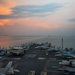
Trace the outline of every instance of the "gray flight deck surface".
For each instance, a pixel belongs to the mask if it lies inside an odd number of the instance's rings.
[[[3,64],[3,66],[4,68],[9,61],[13,61],[13,64],[16,69],[20,70],[20,72],[18,73],[13,74],[16,75],[28,75],[28,73],[30,70],[34,70],[35,71],[35,75],[41,75],[42,70],[43,71],[46,71],[47,73],[47,75],[63,75],[63,73],[57,71],[58,66],[59,67],[58,63],[58,59],[57,61],[55,57],[54,58],[54,53],[51,53],[47,56],[45,52],[45,50],[38,50],[33,48],[35,47],[31,47],[28,52],[24,53],[26,54],[22,56],[9,56],[1,58],[1,60],[0,60]]]

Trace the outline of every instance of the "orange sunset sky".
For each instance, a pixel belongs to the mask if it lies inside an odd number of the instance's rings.
[[[48,35],[63,36],[67,35],[71,36],[75,36],[74,31],[75,33],[75,0],[0,0],[0,35]]]

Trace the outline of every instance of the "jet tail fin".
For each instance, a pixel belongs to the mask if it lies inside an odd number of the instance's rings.
[[[12,63],[14,62],[10,61],[5,68],[6,69],[10,69],[12,67]]]

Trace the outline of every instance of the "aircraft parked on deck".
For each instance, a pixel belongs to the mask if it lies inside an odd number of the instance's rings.
[[[10,74],[14,74],[14,70],[16,72],[19,72],[19,70],[15,70],[12,65],[13,63],[14,62],[10,61],[5,68],[0,68],[0,75],[5,75]]]

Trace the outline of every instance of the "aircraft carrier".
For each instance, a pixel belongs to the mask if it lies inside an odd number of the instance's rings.
[[[35,73],[34,75],[43,75],[40,73],[44,72],[42,71],[47,72],[47,75],[62,75],[64,74],[56,70],[60,67],[59,66],[58,61],[60,61],[56,59],[54,55],[54,53],[50,53],[49,55],[46,55],[46,50],[35,49],[33,45],[25,54],[26,55],[20,56],[15,56],[11,55],[9,56],[5,56],[1,58],[0,59],[0,64],[1,62],[0,67],[5,67],[9,61],[13,61],[13,66],[21,72],[16,73],[16,71],[14,75],[29,75],[29,73],[31,70],[36,72]]]

